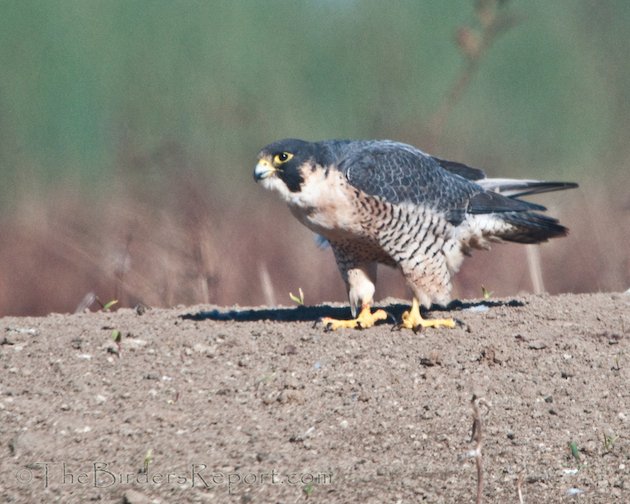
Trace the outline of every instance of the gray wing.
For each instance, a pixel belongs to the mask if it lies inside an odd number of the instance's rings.
[[[439,163],[447,163],[427,155],[411,146],[390,141],[376,141],[368,144],[362,143],[355,149],[348,149],[344,158],[339,161],[338,167],[346,176],[350,184],[368,194],[376,196],[395,204],[407,202],[430,207],[443,212],[448,220],[454,224],[459,224],[467,213],[478,214],[500,212],[519,212],[545,209],[539,205],[506,197],[493,191],[488,191],[470,179],[483,178],[483,172],[457,163],[450,163],[448,170]]]

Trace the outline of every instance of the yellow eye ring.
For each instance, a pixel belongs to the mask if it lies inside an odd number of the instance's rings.
[[[278,166],[287,162],[293,158],[293,154],[292,154],[288,152],[280,152],[282,153],[278,153],[273,156],[273,164],[277,166]]]

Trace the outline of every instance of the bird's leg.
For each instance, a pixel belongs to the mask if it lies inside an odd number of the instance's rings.
[[[379,309],[372,312],[369,303],[363,303],[360,312],[356,318],[348,320],[340,320],[328,317],[323,317],[321,321],[327,330],[336,330],[341,328],[364,329],[371,327],[378,321],[387,319],[389,315],[384,310]]]
[[[361,309],[357,317],[349,320],[339,320],[328,317],[322,318],[321,321],[327,330],[336,330],[341,328],[364,329],[374,326],[376,322],[387,319],[389,315],[385,311],[380,309],[372,312],[370,308],[373,302],[377,270],[377,262],[357,262],[346,254],[345,249],[339,244],[332,244],[340,271],[346,284],[351,311],[354,318],[359,305]]]
[[[456,325],[454,319],[423,319],[420,313],[419,300],[414,296],[411,309],[403,313],[401,322],[399,325],[400,328],[405,328],[417,331],[429,327],[443,327],[452,328]]]

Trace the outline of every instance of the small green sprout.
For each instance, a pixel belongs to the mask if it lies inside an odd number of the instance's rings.
[[[572,441],[568,443],[568,444],[571,454],[575,460],[579,463],[580,461],[580,455],[578,447],[576,443],[577,442]]]
[[[483,284],[481,287],[482,292],[482,296],[484,300],[486,300],[490,299],[493,295],[494,293],[486,288]]]
[[[290,292],[289,295],[291,300],[302,307],[304,304],[304,296],[303,291],[300,287],[299,290],[299,297]]]
[[[313,482],[310,482],[304,486],[303,489],[302,489],[306,496],[306,500],[307,499],[312,495],[314,490],[314,486]]]
[[[603,434],[603,444],[604,454],[606,454],[612,452],[614,448],[616,440],[617,440],[617,436],[611,435],[604,433]]]
[[[152,463],[153,459],[153,452],[151,448],[149,448],[146,453],[144,458],[143,465],[143,473],[146,474],[149,472],[149,465]]]
[[[113,299],[103,305],[102,306],[102,310],[105,312],[109,312],[114,305],[118,304],[118,300],[117,299]]]
[[[121,356],[122,348],[122,334],[120,330],[116,329],[112,330],[112,338],[115,343],[116,343],[118,356],[120,357]]]

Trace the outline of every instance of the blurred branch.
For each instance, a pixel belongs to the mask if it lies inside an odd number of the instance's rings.
[[[429,129],[434,145],[441,138],[445,125],[455,106],[461,99],[478,69],[482,59],[498,36],[518,24],[521,20],[516,16],[501,9],[510,1],[508,0],[475,0],[475,16],[478,27],[466,26],[459,27],[456,33],[456,42],[461,53],[465,59],[464,65],[459,74],[435,112],[428,120]]]
[[[533,290],[535,294],[540,294],[545,292],[542,270],[542,264],[539,247],[534,245],[527,245],[526,250],[528,267],[532,284]]]

